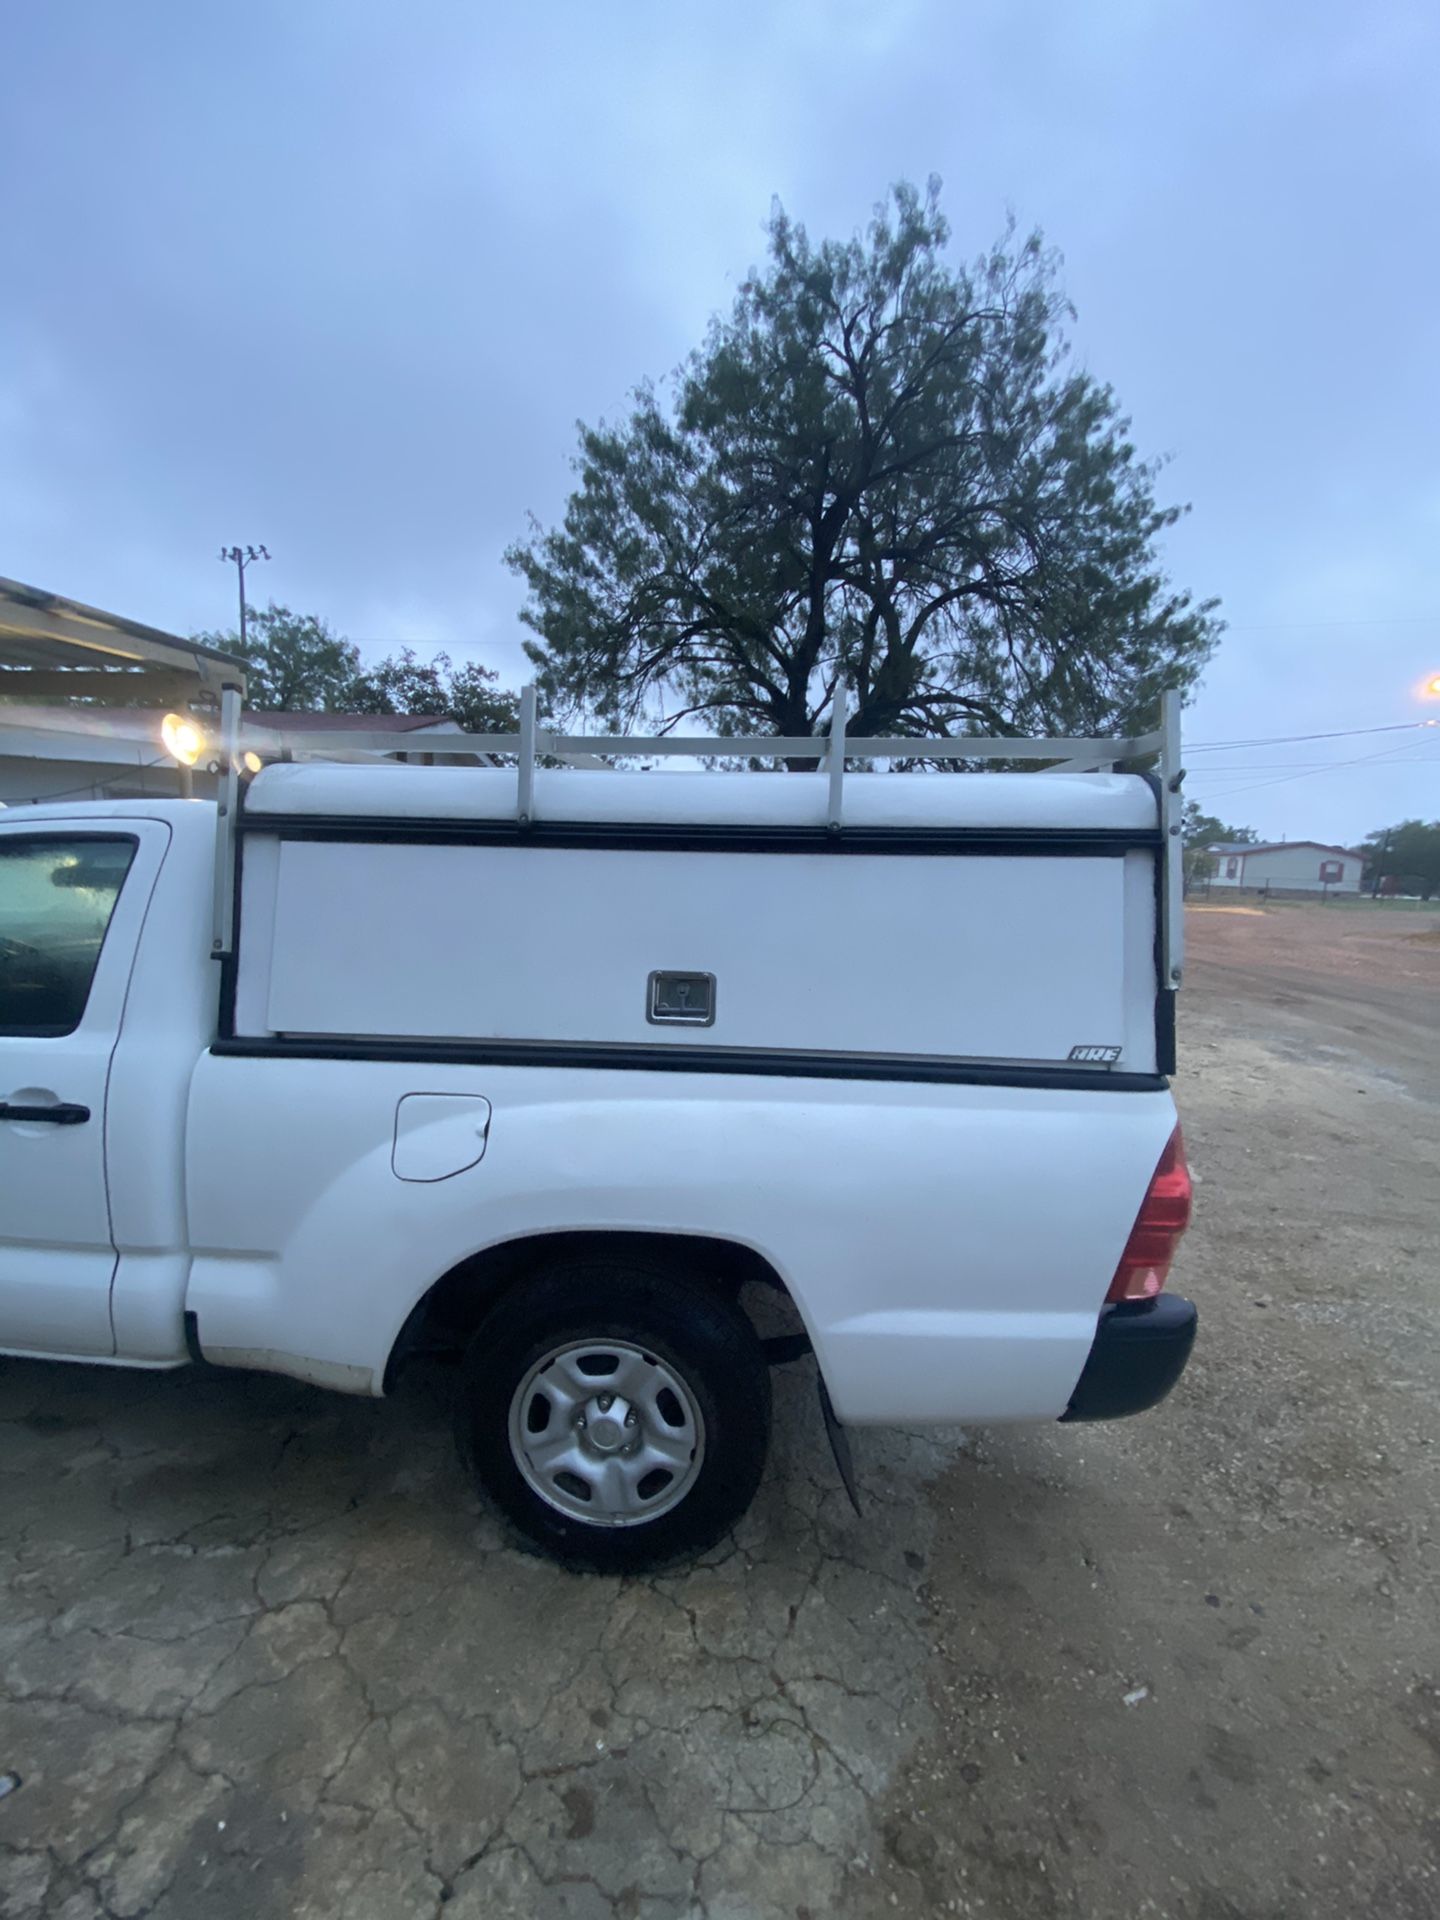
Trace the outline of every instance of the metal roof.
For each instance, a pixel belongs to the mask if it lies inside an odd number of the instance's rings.
[[[1250,856],[1293,850],[1299,848],[1340,855],[1353,859],[1364,858],[1363,853],[1328,843],[1319,843],[1306,840],[1272,843],[1239,843],[1219,844],[1209,847],[1207,851]]]
[[[244,664],[230,654],[22,583],[0,577],[0,695],[112,697],[118,693],[127,699],[138,690],[161,699],[186,699],[204,693],[218,696],[223,687],[245,688]]]
[[[268,727],[284,732],[335,733],[402,733],[437,730],[458,734],[464,731],[450,716],[429,714],[356,714],[351,712],[250,709],[247,720],[255,727]]]

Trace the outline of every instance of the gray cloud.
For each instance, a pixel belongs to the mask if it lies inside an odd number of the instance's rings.
[[[1118,388],[1143,449],[1170,456],[1165,490],[1195,505],[1168,547],[1177,579],[1223,598],[1232,628],[1188,723],[1198,742],[1422,718],[1411,688],[1440,664],[1440,508],[1434,186],[1440,174],[1440,24],[1430,5],[1040,5],[804,0],[679,8],[641,0],[602,9],[560,0],[524,19],[462,3],[117,7],[74,3],[11,14],[0,96],[6,295],[0,309],[0,570],[181,630],[229,619],[232,584],[213,558],[222,540],[265,540],[277,558],[256,586],[373,644],[445,645],[519,675],[517,590],[499,557],[530,509],[550,519],[563,503],[576,418],[616,414],[635,380],[673,369],[758,256],[772,192],[816,231],[853,228],[893,177],[941,172],[958,247],[978,251],[1013,211],[1065,251],[1079,356]],[[1440,728],[1363,740],[1197,756],[1194,792],[1267,834],[1346,839],[1404,813],[1440,814]],[[1385,750],[1391,758],[1272,785],[1284,768]]]

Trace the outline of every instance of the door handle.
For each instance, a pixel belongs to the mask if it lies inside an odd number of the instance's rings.
[[[0,1120],[49,1123],[59,1125],[77,1125],[87,1122],[91,1116],[90,1107],[74,1103],[22,1104],[0,1101]]]

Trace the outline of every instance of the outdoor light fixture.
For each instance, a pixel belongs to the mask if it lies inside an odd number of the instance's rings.
[[[172,712],[164,717],[161,727],[161,739],[166,750],[183,768],[194,768],[207,743],[203,731],[192,719]]]
[[[241,765],[244,771],[253,775],[261,771],[264,764],[260,755],[253,750],[245,750],[241,756]]]
[[[1425,697],[1434,698],[1440,698],[1440,674],[1434,674],[1425,680],[1422,687],[1422,692]]]

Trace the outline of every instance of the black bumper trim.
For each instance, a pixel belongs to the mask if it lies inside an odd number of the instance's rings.
[[[1199,1317],[1193,1303],[1181,1296],[1161,1293],[1150,1300],[1112,1304],[1102,1309],[1091,1351],[1062,1421],[1089,1421],[1115,1419],[1144,1411],[1158,1404],[1173,1388],[1190,1358]]]

